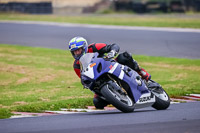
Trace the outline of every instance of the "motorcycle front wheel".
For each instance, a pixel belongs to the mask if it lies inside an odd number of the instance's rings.
[[[127,93],[122,92],[121,87],[120,89],[116,88],[114,88],[114,86],[109,85],[111,84],[108,84],[104,85],[101,89],[101,93],[110,104],[111,104],[121,111],[125,113],[133,112],[134,110],[134,104],[130,97],[126,94]]]
[[[152,106],[154,108],[158,110],[162,110],[167,109],[170,105],[170,98],[167,93],[159,84],[152,80],[150,80],[149,87],[152,93],[155,95],[156,101]]]

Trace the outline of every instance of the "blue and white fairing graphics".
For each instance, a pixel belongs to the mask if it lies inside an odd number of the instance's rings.
[[[116,62],[115,65],[113,62],[112,66],[114,66],[107,72],[116,76],[120,79],[126,82],[129,86],[133,95],[135,102],[137,102],[141,96],[142,94],[149,93],[149,91],[146,86],[143,80],[135,78],[138,77],[140,77],[137,72],[136,72],[132,70],[126,66],[120,64]]]
[[[138,73],[132,70],[126,66],[120,64],[114,61],[106,61],[106,60],[102,58],[98,58],[98,53],[87,53],[87,54],[81,57],[80,62],[82,69],[81,75],[81,79],[84,79],[84,81],[92,82],[91,83],[89,87],[91,87],[93,82],[97,79],[102,75],[106,73],[109,73],[114,75],[120,79],[126,82],[129,86],[131,90],[135,102],[137,102],[141,96],[142,94],[149,93],[149,91],[146,86],[142,79],[138,79],[135,77],[139,77]],[[98,67],[101,67],[101,70],[99,71],[100,68]]]

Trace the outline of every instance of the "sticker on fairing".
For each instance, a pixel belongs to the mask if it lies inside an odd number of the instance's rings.
[[[92,79],[94,79],[94,72],[93,67],[90,67],[90,64],[87,68],[87,70],[84,70],[83,74],[88,77]]]
[[[115,63],[114,66],[111,66],[109,67],[110,69],[108,72],[112,74],[115,70],[119,64],[120,63]]]

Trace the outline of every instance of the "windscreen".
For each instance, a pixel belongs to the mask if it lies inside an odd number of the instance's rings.
[[[92,59],[95,55],[94,53],[87,53],[81,57],[79,61],[80,61],[81,69],[81,70],[85,70],[88,66],[90,63]]]

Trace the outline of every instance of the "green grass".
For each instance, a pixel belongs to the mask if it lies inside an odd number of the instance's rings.
[[[119,15],[113,14],[115,15],[100,15],[96,14],[92,15],[74,15],[76,16],[69,15],[65,16],[45,15],[34,15],[20,14],[4,13],[0,13],[0,20],[10,20],[31,21],[46,21],[50,22],[69,23],[92,24],[111,25],[135,26],[159,27],[169,27],[190,28],[200,28],[200,19],[198,14],[197,13],[197,17],[190,17],[192,15],[187,15],[188,17],[181,17],[182,15],[154,15],[130,15],[132,14]]]
[[[65,50],[42,48],[20,46],[16,45],[10,45],[0,44],[0,118],[7,118],[11,116],[12,111],[41,112],[45,110],[58,110],[61,108],[84,108],[89,105],[93,105],[92,101],[93,93],[87,89],[83,89],[79,79],[74,72],[72,67],[73,59],[69,51]],[[141,66],[151,73],[153,79],[161,84],[172,98],[174,96],[179,96],[192,93],[200,93],[200,60],[181,59],[161,57],[155,57],[136,55],[132,56],[138,61]]]
[[[79,107],[83,108],[87,105],[92,105],[92,101],[93,93],[89,91],[84,89],[79,82],[80,80],[75,74],[72,67],[73,61],[69,51],[59,50],[53,49],[37,48],[27,47],[12,45],[2,45],[1,43],[0,48],[0,105],[1,109],[6,109],[12,111],[21,111],[36,112],[40,112],[44,110],[57,110],[60,108]]]

